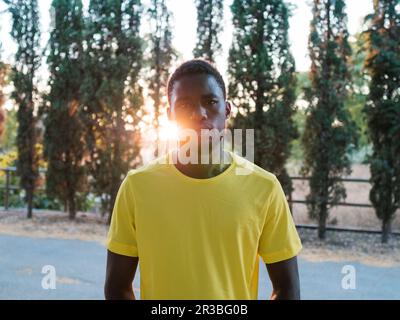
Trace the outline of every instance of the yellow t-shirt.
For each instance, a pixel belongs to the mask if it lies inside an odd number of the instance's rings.
[[[141,168],[130,171],[122,183],[117,196],[107,240],[107,248],[114,253],[139,258],[141,299],[258,299],[259,256],[267,263],[273,263],[295,257],[302,247],[282,188],[276,177],[270,173],[232,152],[233,162],[223,173],[208,179],[197,179],[186,176],[175,167],[166,155]]]

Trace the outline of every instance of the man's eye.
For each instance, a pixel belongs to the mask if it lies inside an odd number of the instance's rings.
[[[214,99],[210,99],[212,100],[209,100],[209,104],[214,105],[218,103],[218,101]]]

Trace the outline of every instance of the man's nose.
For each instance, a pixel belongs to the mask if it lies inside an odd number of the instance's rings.
[[[203,106],[199,105],[200,106],[195,107],[192,111],[190,119],[193,121],[199,121],[203,120],[207,118],[207,114],[205,109]]]

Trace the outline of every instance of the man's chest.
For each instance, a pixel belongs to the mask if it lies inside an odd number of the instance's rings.
[[[156,237],[164,238],[171,237],[186,239],[190,238],[193,233],[199,237],[232,238],[239,236],[255,236],[261,233],[265,217],[261,211],[260,201],[232,188],[225,190],[201,188],[185,189],[171,187],[170,190],[158,188],[153,188],[152,198],[139,194],[136,198],[135,218],[138,235],[145,233],[146,238],[150,232]]]

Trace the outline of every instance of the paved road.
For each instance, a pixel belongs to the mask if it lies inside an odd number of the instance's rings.
[[[67,240],[48,238],[44,239],[4,235],[0,235],[0,299],[103,299],[103,290],[105,263],[105,250],[99,243],[74,240]],[[309,262],[299,258],[302,299],[400,299],[400,267],[382,268],[363,265],[358,263]],[[356,275],[356,289],[342,290],[342,279],[345,275],[340,272],[345,264],[350,264],[355,267]],[[46,290],[42,288],[42,280],[45,275],[41,273],[44,265],[51,265],[55,267],[57,281],[55,290],[50,289]],[[260,269],[259,298],[264,299],[269,296],[271,289],[265,267],[261,264]],[[139,275],[134,280],[135,293],[139,298]]]

